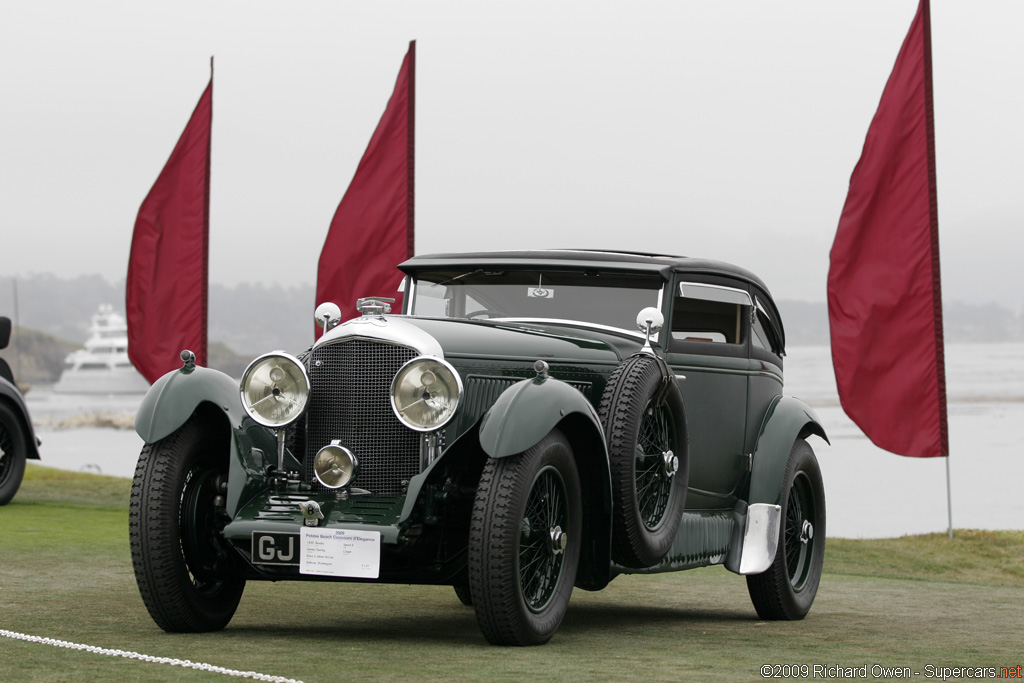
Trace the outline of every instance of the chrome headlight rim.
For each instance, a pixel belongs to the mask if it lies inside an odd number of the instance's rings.
[[[393,379],[390,392],[390,403],[396,417],[406,427],[420,433],[429,433],[441,429],[451,421],[457,411],[464,389],[461,377],[454,367],[441,357],[423,355],[415,357],[404,364],[398,371]],[[452,403],[442,419],[434,424],[425,426],[409,421],[400,408],[396,399],[399,383],[412,367],[425,363],[434,363],[450,375],[454,382],[456,389]]]
[[[248,416],[262,426],[276,430],[283,429],[293,424],[304,415],[308,407],[311,390],[311,384],[308,373],[303,363],[295,356],[283,351],[273,351],[259,356],[248,365],[241,378],[239,389],[242,406]],[[265,361],[276,358],[281,359],[297,368],[301,377],[303,393],[301,397],[302,405],[285,420],[275,421],[265,417],[253,409],[246,396],[248,385],[252,378],[254,373]]]

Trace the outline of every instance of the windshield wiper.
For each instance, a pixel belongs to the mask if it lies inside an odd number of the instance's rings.
[[[444,281],[443,282],[431,283],[432,287],[444,286],[451,283],[473,274],[483,272],[481,268],[473,271],[469,271]]]

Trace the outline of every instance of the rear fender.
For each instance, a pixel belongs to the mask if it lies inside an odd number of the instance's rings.
[[[815,412],[801,400],[787,396],[778,396],[765,413],[752,459],[749,492],[745,505],[742,500],[737,506],[738,523],[736,540],[743,539],[740,543],[734,543],[725,564],[729,570],[743,574],[756,574],[767,570],[774,560],[778,545],[781,524],[780,513],[787,465],[790,453],[796,440],[814,434],[828,442],[828,438]]]
[[[804,401],[788,396],[780,396],[775,399],[766,412],[759,434],[752,460],[750,490],[747,502],[751,504],[763,503],[781,505],[784,482],[789,455],[796,440],[814,434],[828,442],[828,438],[815,412]]]
[[[210,403],[226,415],[231,426],[237,428],[241,425],[245,414],[241,404],[239,385],[237,381],[217,370],[197,366],[193,368],[184,367],[166,374],[155,382],[143,399],[136,416],[135,429],[144,442],[152,444],[168,436],[184,424],[202,403]]]

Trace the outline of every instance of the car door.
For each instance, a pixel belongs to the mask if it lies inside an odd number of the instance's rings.
[[[748,469],[749,461],[745,447],[749,381],[752,368],[749,356],[750,319],[753,303],[747,283],[721,275],[679,273],[675,280],[667,324],[666,359],[676,374],[685,378],[680,385],[684,398],[689,435],[690,469],[687,509],[729,509],[735,503],[737,491]]]

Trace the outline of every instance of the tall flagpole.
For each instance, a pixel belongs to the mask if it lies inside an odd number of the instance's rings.
[[[214,80],[214,55],[210,57],[210,77],[211,99],[209,119],[209,126],[210,130],[207,140],[203,216],[202,274],[201,291],[202,300],[201,305],[202,311],[200,355],[198,357],[204,365],[209,365],[208,344],[209,310],[209,255],[210,221],[212,136],[212,126],[213,110],[212,91]]]
[[[946,405],[944,339],[943,328],[943,314],[940,281],[938,218],[934,122],[934,99],[932,69],[932,44],[929,0],[921,0],[923,31],[924,83],[926,103],[927,159],[929,178],[929,201],[932,220],[932,262],[935,280],[934,307],[936,329],[938,378],[942,393],[941,408],[941,437],[946,463],[948,531],[949,539],[953,538],[951,492],[950,453],[948,439],[948,421]]]
[[[12,277],[14,305],[14,322],[15,328],[20,328],[19,301],[17,282],[17,277]],[[21,352],[18,344],[12,344],[12,349],[15,354],[16,377],[21,377]]]
[[[948,523],[948,535],[949,539],[953,540],[953,524],[952,517],[951,494],[951,483],[949,457],[947,454],[946,459],[946,468],[947,490]]]

